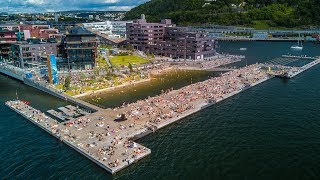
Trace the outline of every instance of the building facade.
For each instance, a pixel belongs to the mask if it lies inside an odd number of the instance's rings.
[[[12,44],[11,49],[10,59],[12,60],[13,65],[14,65],[21,68],[27,68],[35,66],[42,65],[46,64],[46,59],[47,55],[52,54],[56,56],[57,54],[57,43],[49,43],[29,42],[17,42],[19,43]]]
[[[64,42],[65,56],[64,60],[58,63],[59,69],[67,70],[88,69],[92,69],[95,65],[95,60],[97,56],[97,47],[98,45],[96,35],[87,30],[82,27],[73,27],[66,36]]]
[[[100,34],[102,34],[113,35],[114,37],[121,38],[126,36],[126,24],[128,23],[132,23],[132,21],[106,21],[104,22],[97,22],[87,23],[83,23],[83,27],[93,32],[97,32]]]
[[[54,38],[61,39],[62,34],[60,34],[58,29],[52,28],[51,29],[50,25],[21,25],[20,28],[20,32],[23,32],[24,36],[24,40],[26,40],[30,38],[35,38],[44,39]]]
[[[180,59],[202,59],[209,58],[215,55],[216,43],[215,39],[211,37],[207,33],[199,31],[193,32],[188,30],[188,28],[178,27],[165,27],[164,41],[158,42],[156,46],[153,46],[151,53],[157,55]]]
[[[9,58],[10,51],[11,47],[12,44],[17,42],[16,32],[11,30],[0,30],[0,60],[8,60]]]
[[[175,59],[179,58],[188,59],[201,59],[208,58],[214,55],[215,53],[216,42],[214,38],[208,36],[208,34],[202,31],[191,31],[187,28],[177,27],[168,19],[163,20],[159,23],[148,23],[143,14],[141,18],[137,20],[132,23],[127,23],[127,37],[128,43],[132,45],[134,49],[153,54],[157,55],[170,57]]]

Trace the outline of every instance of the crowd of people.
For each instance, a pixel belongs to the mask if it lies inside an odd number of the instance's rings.
[[[99,69],[92,71],[81,71],[59,74],[59,85],[61,86],[56,86],[56,88],[60,88],[62,90],[67,78],[70,78],[70,83],[68,93],[74,95],[82,94],[89,91],[95,92],[94,91],[118,86],[124,84],[129,83],[129,84],[137,82],[141,80],[149,78],[149,74],[154,71],[158,71],[164,69],[165,64],[158,64],[148,63],[140,65],[134,67],[132,72],[127,68],[129,67],[124,67],[120,69],[112,71],[111,70],[107,71],[104,69]]]
[[[22,114],[30,119],[41,126],[49,130],[50,131],[55,132],[57,128],[58,123],[59,122],[49,117],[42,112],[36,109],[35,109],[28,105],[23,101],[18,100],[16,101],[7,101],[6,104],[12,108],[13,108],[22,113]]]
[[[222,66],[232,64],[239,61],[243,58],[242,56],[228,55],[225,55],[221,56],[216,56],[202,60],[191,61],[187,60],[182,60],[173,62],[172,64],[175,68],[190,69],[197,69],[206,70],[216,68],[220,66]]]
[[[255,64],[226,73],[219,77],[215,77],[205,81],[196,83],[182,88],[178,90],[168,90],[160,95],[153,97],[148,97],[147,99],[138,101],[136,103],[125,105],[131,109],[126,112],[126,115],[135,121],[139,121],[141,119],[148,119],[152,123],[159,124],[166,120],[174,117],[178,117],[185,112],[193,109],[200,103],[216,102],[225,98],[232,93],[240,91],[248,87],[261,80],[263,80],[269,77],[269,75],[265,69],[261,69],[261,65]]]

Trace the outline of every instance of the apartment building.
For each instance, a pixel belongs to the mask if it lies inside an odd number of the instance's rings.
[[[0,60],[8,60],[9,58],[10,49],[12,44],[17,42],[16,32],[11,30],[3,29],[0,28]]]
[[[97,48],[98,44],[97,39],[95,34],[94,34],[82,27],[77,26],[77,27],[72,28],[66,36],[66,37],[63,43],[65,53],[64,56],[64,60],[58,63],[59,69],[69,70],[74,69],[92,69],[95,65],[95,60],[97,56]]]
[[[177,58],[190,59],[202,59],[210,57],[214,55],[215,53],[216,42],[214,38],[208,36],[207,32],[197,31],[191,31],[187,28],[181,27],[176,27],[176,25],[172,23],[170,19],[163,20],[159,23],[148,23],[143,14],[140,19],[137,20],[132,23],[127,23],[127,38],[128,42],[133,46],[133,48],[141,51],[151,53],[157,55],[165,56],[177,59]]]
[[[18,67],[23,68],[27,68],[40,65],[46,63],[46,59],[47,55],[52,54],[57,55],[57,43],[46,43],[38,41],[35,41],[33,38],[33,41],[25,42],[20,42],[13,44],[12,43],[11,49],[10,60],[11,58],[13,64]]]

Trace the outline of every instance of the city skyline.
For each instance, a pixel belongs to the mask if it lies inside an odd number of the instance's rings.
[[[0,12],[17,13],[31,13],[54,12],[61,11],[84,10],[90,10],[111,11],[127,11],[138,5],[145,3],[150,0],[133,0],[129,1],[125,0],[106,0],[102,1],[96,0],[7,0],[3,1],[0,1]]]

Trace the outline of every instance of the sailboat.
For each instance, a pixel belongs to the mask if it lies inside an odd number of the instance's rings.
[[[291,46],[291,49],[298,50],[303,50],[302,40],[300,45],[300,35],[299,33],[298,45],[295,45]]]

